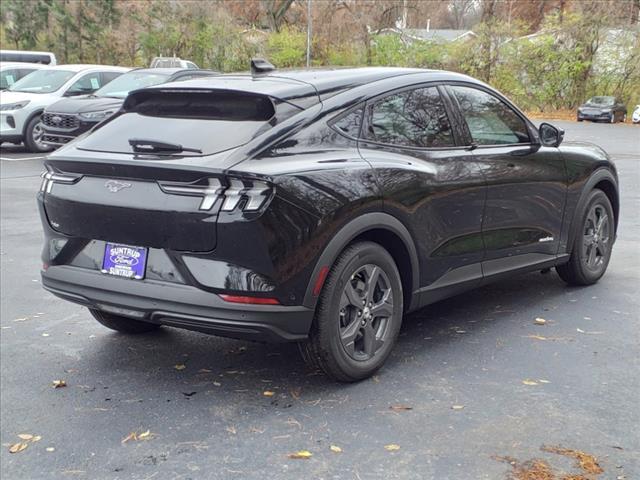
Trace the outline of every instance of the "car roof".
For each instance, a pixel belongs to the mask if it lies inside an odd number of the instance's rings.
[[[298,70],[275,70],[264,74],[252,75],[245,73],[226,74],[189,80],[178,83],[170,83],[148,87],[152,89],[188,88],[199,89],[219,89],[246,92],[271,96],[304,107],[324,100],[338,93],[367,84],[394,77],[410,76],[420,74],[420,81],[441,80],[462,80],[480,83],[468,76],[446,71],[411,68],[381,67],[365,67],[363,68],[329,68]]]
[[[70,71],[77,72],[81,72],[85,70],[94,70],[111,71],[124,72],[132,70],[128,67],[111,66],[105,65],[83,64],[64,64],[66,65],[47,66],[47,69],[54,70]]]
[[[42,64],[29,62],[0,62],[0,69],[16,67],[22,67],[26,68],[31,67],[37,69],[50,68],[49,65]]]
[[[169,75],[179,72],[190,70],[183,68],[179,67],[171,68],[166,68],[162,67],[156,68],[144,67],[142,68],[138,68],[132,71],[138,72],[149,73],[161,73]]]

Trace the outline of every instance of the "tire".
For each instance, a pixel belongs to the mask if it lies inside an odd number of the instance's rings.
[[[611,114],[610,123],[612,124],[616,123],[616,118],[615,113],[613,113]]]
[[[161,327],[161,325],[129,318],[93,309],[88,309],[92,315],[99,323],[108,328],[122,333],[131,334],[140,334],[156,330]]]
[[[310,366],[321,369],[330,377],[341,382],[354,382],[370,377],[382,366],[395,345],[402,321],[403,309],[403,293],[399,271],[392,257],[384,248],[374,242],[358,242],[347,247],[339,256],[330,271],[317,304],[315,316],[307,342],[299,344],[304,359]],[[359,302],[370,302],[366,306]]]
[[[578,117],[577,122],[583,122],[583,119],[579,118]]]
[[[615,220],[610,201],[603,191],[595,188],[588,196],[580,218],[580,227],[574,240],[569,261],[565,264],[557,266],[556,270],[560,277],[568,284],[582,286],[594,284],[603,276],[606,270],[611,256],[612,246],[615,234]]]
[[[39,142],[42,135],[42,128],[41,115],[35,115],[28,123],[25,129],[24,142],[26,149],[31,152],[41,153],[53,150],[53,149]]]

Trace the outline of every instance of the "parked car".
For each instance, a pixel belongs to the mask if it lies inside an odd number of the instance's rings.
[[[584,120],[599,121],[606,121],[612,123],[616,123],[617,121],[626,122],[627,107],[621,99],[611,96],[593,96],[577,109],[577,121],[580,122]]]
[[[264,66],[253,75],[225,75],[132,91],[120,111],[94,128],[88,135],[52,153],[45,162],[46,170],[38,200],[45,236],[42,277],[43,288],[64,299],[87,306],[97,321],[112,329],[130,334],[150,331],[164,325],[253,340],[298,342],[305,359],[339,381],[355,381],[368,377],[381,367],[396,342],[403,315],[430,303],[513,274],[554,268],[569,285],[593,285],[605,273],[614,243],[619,212],[618,179],[615,166],[604,151],[595,145],[564,142],[562,130],[544,122],[538,128],[499,92],[468,76],[442,71],[395,68],[296,71],[272,73]]]
[[[0,51],[0,62],[10,62],[33,63],[37,63],[51,66],[55,66],[57,62],[55,55],[51,52],[31,51],[1,50]]]
[[[150,64],[150,68],[172,68],[195,69],[199,69],[199,67],[193,62],[175,57],[155,57]]]
[[[30,152],[43,152],[51,148],[42,142],[43,132],[41,118],[42,112],[46,107],[62,98],[92,93],[130,69],[121,67],[93,65],[62,65],[34,71],[12,85],[7,90],[3,91],[0,100],[0,142],[23,143]]]
[[[19,62],[0,62],[0,90],[5,90],[19,80],[33,71],[49,67],[43,64]]]
[[[169,82],[180,81],[206,76],[216,75],[219,73],[208,70],[179,69],[174,68],[155,68],[151,69],[138,69],[127,72],[90,95],[78,97],[64,98],[47,107],[42,116],[42,124],[43,132],[42,143],[48,146],[56,148],[67,143],[94,126],[117,111],[130,91],[145,87]]]
[[[637,124],[640,123],[640,105],[636,105],[634,112],[633,110],[632,118],[632,122],[633,124]]]

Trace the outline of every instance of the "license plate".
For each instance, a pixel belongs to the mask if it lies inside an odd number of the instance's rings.
[[[107,243],[105,249],[103,261],[102,272],[108,274],[121,277],[140,280],[144,278],[148,248],[111,243]]]

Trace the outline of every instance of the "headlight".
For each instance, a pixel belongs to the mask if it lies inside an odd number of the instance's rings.
[[[24,101],[8,104],[4,104],[0,105],[0,111],[17,110],[23,108],[28,104],[30,103],[29,99]]]
[[[82,119],[86,120],[97,121],[104,119],[113,114],[116,111],[112,109],[113,110],[107,110],[88,112],[80,113],[79,115]]]

